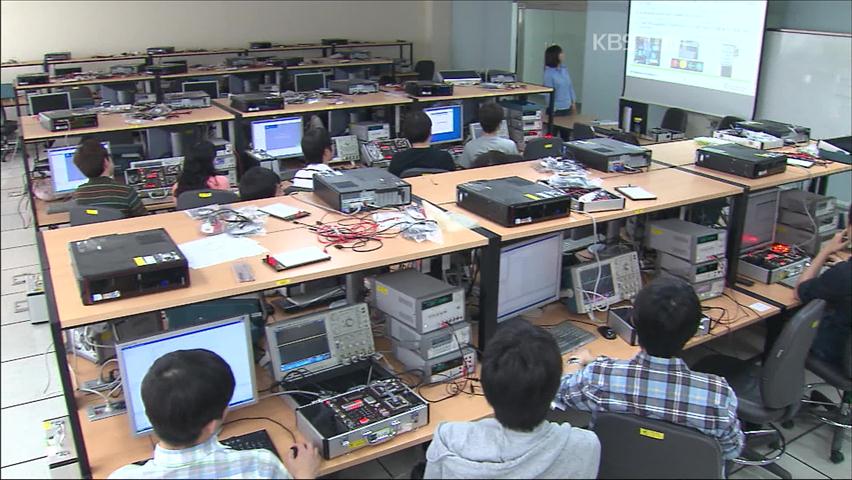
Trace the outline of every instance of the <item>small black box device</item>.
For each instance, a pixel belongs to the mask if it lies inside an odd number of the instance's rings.
[[[16,76],[16,82],[18,86],[32,85],[36,85],[49,83],[49,73],[33,73],[31,74],[24,74]]]
[[[229,57],[225,59],[225,65],[228,67],[235,67],[239,68],[244,67],[251,67],[257,64],[258,60],[254,57],[244,56],[238,56],[236,57]]]
[[[188,264],[187,260],[174,242],[164,229],[156,229],[123,234],[112,234],[69,243],[72,265],[78,282],[83,303],[89,305],[106,301],[187,287],[190,283]]]
[[[735,122],[733,127],[736,128],[765,133],[789,142],[794,143],[808,142],[810,139],[811,128],[762,119],[757,120],[746,120]]]
[[[333,80],[329,81],[329,88],[333,91],[348,95],[355,94],[374,93],[379,91],[378,84],[377,82],[371,80],[361,79],[342,79],[340,80]]]
[[[283,66],[296,66],[304,62],[304,57],[300,57],[296,56],[297,57],[287,57],[283,59],[284,63],[283,62]]]
[[[456,201],[459,206],[501,225],[509,227],[557,218],[570,215],[572,198],[563,191],[518,177],[507,177],[498,179],[473,181],[457,185]]]
[[[566,149],[573,154],[576,160],[591,168],[606,172],[615,172],[646,167],[651,163],[651,151],[645,148],[608,138],[593,138],[585,140],[576,140],[565,143]]]
[[[79,112],[72,110],[55,110],[53,111],[46,111],[39,114],[40,123],[46,129],[52,132],[63,131],[83,128],[98,127],[98,118],[97,113],[91,112]]]
[[[167,54],[175,52],[175,47],[171,46],[163,46],[159,47],[149,47],[146,51],[148,55]]]
[[[761,150],[737,144],[723,144],[703,147],[696,150],[696,165],[707,168],[748,178],[759,178],[784,172],[787,165],[787,158],[785,154]]]
[[[249,48],[252,49],[263,49],[270,48],[272,47],[272,43],[267,41],[259,41],[257,42],[250,42]]]
[[[449,96],[453,95],[453,85],[451,84],[428,81],[409,81],[405,83],[405,92],[410,95],[419,97],[422,96]]]
[[[71,59],[71,52],[54,52],[52,53],[46,53],[44,56],[44,61],[48,62],[57,61],[65,61]]]
[[[340,175],[327,176],[319,175],[314,176],[314,194],[333,208],[345,213],[382,207],[408,205],[411,201],[411,185],[398,177],[383,169],[370,167],[342,171]]]
[[[513,83],[517,81],[516,73],[512,72],[500,70],[488,70],[485,75],[484,81],[494,83]]]
[[[232,107],[243,112],[248,112],[278,110],[285,108],[284,98],[276,95],[265,93],[249,93],[233,95],[230,98]]]
[[[188,69],[186,63],[173,63],[165,62],[159,65],[150,65],[146,66],[146,73],[150,74],[154,74],[165,75],[187,73]]]
[[[321,39],[321,44],[324,45],[330,46],[339,45],[344,45],[349,43],[348,39],[336,38],[328,38],[324,39]]]

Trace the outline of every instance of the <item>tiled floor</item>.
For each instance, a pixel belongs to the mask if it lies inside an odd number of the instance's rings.
[[[15,313],[15,303],[24,299],[23,285],[13,285],[20,275],[36,271],[38,262],[34,230],[30,228],[29,207],[19,194],[23,191],[23,173],[19,160],[2,163],[0,170],[0,221],[2,225],[2,270],[0,276],[2,299],[0,306],[2,357],[0,400],[2,411],[2,468],[0,478],[46,478],[50,475],[46,463],[41,420],[67,414],[57,376],[57,366],[47,325],[31,325],[26,311]],[[779,463],[791,472],[794,478],[852,478],[852,442],[847,431],[847,441],[844,446],[846,461],[839,465],[832,464],[828,459],[831,429],[808,416],[800,415],[793,428],[784,432],[788,442],[788,452]],[[369,478],[386,479],[407,478],[412,467],[423,458],[423,450],[419,446],[334,474],[331,478]],[[761,351],[763,332],[759,325],[690,350],[688,356],[691,360],[712,353],[732,354],[747,358]],[[733,470],[729,478],[775,478],[756,466]],[[809,374],[808,381],[816,379]]]

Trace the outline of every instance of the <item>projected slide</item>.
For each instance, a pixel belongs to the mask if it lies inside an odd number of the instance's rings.
[[[744,95],[753,96],[756,89],[766,5],[764,1],[713,2],[708,1],[632,1],[629,22],[627,77],[666,82]]]

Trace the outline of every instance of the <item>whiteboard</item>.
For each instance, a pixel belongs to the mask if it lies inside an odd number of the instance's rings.
[[[833,138],[852,134],[852,37],[823,34],[816,32],[766,31],[763,56],[758,87],[756,118],[773,120],[810,127],[812,138]]]

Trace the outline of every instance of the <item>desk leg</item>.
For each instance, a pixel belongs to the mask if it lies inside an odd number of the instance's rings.
[[[393,134],[397,136],[401,135],[400,134],[401,120],[401,106],[397,104],[394,108],[395,119],[394,124],[394,130]]]
[[[548,133],[552,135],[554,131],[554,123],[553,123],[555,108],[555,91],[554,91],[547,95],[549,96],[547,111],[550,111],[549,118],[548,129]]]
[[[499,292],[500,264],[500,236],[481,228],[473,230],[489,238],[489,244],[483,248],[480,263],[479,344],[479,349],[484,350],[486,343],[496,333],[497,323],[497,312]]]
[[[737,279],[738,259],[741,246],[742,236],[746,214],[748,188],[743,193],[730,197],[730,208],[728,221],[727,242],[727,283],[729,287],[734,287]]]
[[[353,272],[345,276],[347,302],[350,304],[358,303],[363,301],[363,297],[362,292],[363,288],[364,274],[363,272]]]

